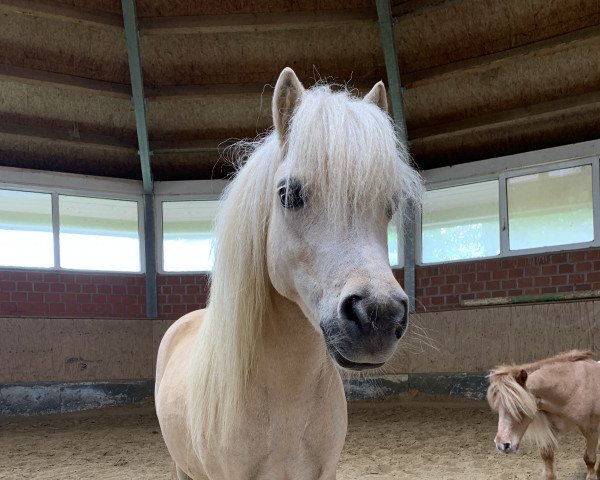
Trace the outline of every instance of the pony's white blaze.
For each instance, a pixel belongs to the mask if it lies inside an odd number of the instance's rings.
[[[377,84],[364,100],[353,98],[346,92],[334,93],[324,84],[305,91],[292,70],[284,69],[277,83],[273,100],[274,132],[252,146],[252,153],[224,194],[216,226],[217,243],[209,304],[202,318],[185,316],[164,336],[157,368],[157,410],[167,445],[182,472],[201,472],[209,478],[335,478],[335,468],[345,433],[345,403],[340,377],[331,360],[343,367],[357,369],[379,366],[391,356],[407,324],[406,296],[392,275],[387,258],[386,230],[392,210],[419,203],[421,179],[407,164],[407,153],[397,141],[391,119],[380,107],[386,108],[384,84]],[[194,342],[180,333],[187,326],[198,336]],[[177,346],[179,336],[188,340],[185,348]]]

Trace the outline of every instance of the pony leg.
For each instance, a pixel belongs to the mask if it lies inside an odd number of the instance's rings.
[[[584,455],[584,461],[587,467],[587,473],[586,480],[597,480],[597,475],[595,470],[596,456],[599,434],[597,430],[589,432],[583,432],[584,436],[586,440],[586,449]]]
[[[544,462],[544,480],[555,480],[554,469],[554,451],[552,450],[546,449],[541,451],[541,455]]]

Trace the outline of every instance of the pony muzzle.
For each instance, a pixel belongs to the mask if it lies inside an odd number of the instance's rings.
[[[329,353],[336,363],[341,367],[353,370],[371,369],[381,367],[393,355],[399,339],[404,335],[408,325],[408,304],[405,296],[395,295],[385,299],[385,301],[377,300],[371,296],[354,293],[342,298],[338,305],[337,315],[327,321],[322,321],[321,326]]]

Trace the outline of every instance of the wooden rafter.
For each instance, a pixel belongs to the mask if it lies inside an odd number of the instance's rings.
[[[65,4],[50,0],[0,0],[0,11],[7,11],[23,13],[38,17],[58,19],[88,25],[98,25],[115,28],[123,28],[123,21],[121,15],[108,12],[97,11],[70,6]]]
[[[131,98],[131,89],[129,85],[122,84],[97,80],[71,75],[64,74],[8,65],[0,64],[0,80],[16,81],[27,84],[34,85],[44,85],[79,91],[96,95],[127,99]]]
[[[546,50],[550,50],[579,41],[583,41],[600,36],[600,26],[596,26],[588,27],[564,34],[541,40],[517,47],[489,54],[454,62],[448,64],[403,74],[403,80],[406,87],[412,87],[437,81],[444,77],[485,68],[494,63],[512,59],[517,57],[540,53]]]
[[[20,137],[41,139],[63,144],[74,144],[105,149],[120,151],[134,154],[137,150],[136,141],[132,138],[117,138],[113,136],[102,135],[93,133],[82,132],[76,129],[71,130],[57,129],[37,126],[0,122],[0,134],[16,136]]]
[[[139,18],[140,30],[146,35],[203,33],[248,32],[299,29],[362,22],[375,22],[377,18],[376,10],[369,8],[360,9],[328,11],[309,11],[278,13],[235,14],[192,16],[155,17]]]
[[[508,124],[535,117],[544,116],[593,105],[600,105],[600,90],[578,95],[502,111],[469,118],[462,120],[422,128],[409,131],[410,142],[425,142],[433,138],[445,137],[474,133],[503,124]]]

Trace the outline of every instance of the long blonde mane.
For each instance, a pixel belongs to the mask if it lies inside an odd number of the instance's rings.
[[[263,327],[270,319],[270,297],[271,287],[266,264],[266,242],[270,213],[275,192],[275,172],[282,160],[278,136],[274,132],[252,145],[248,159],[224,193],[216,223],[216,246],[208,308],[190,359],[189,383],[187,393],[188,423],[196,452],[217,433],[222,440],[233,432],[243,406],[244,393],[252,376],[253,365],[260,350]],[[305,182],[312,198],[324,197],[313,204],[326,206],[328,214],[336,219],[334,228],[352,223],[352,218],[381,206],[382,202],[405,204],[412,199],[417,205],[422,188],[420,176],[407,164],[408,157],[404,147],[398,143],[390,117],[374,105],[352,97],[346,92],[333,93],[329,87],[321,85],[305,91],[291,121],[286,149],[286,168]]]

